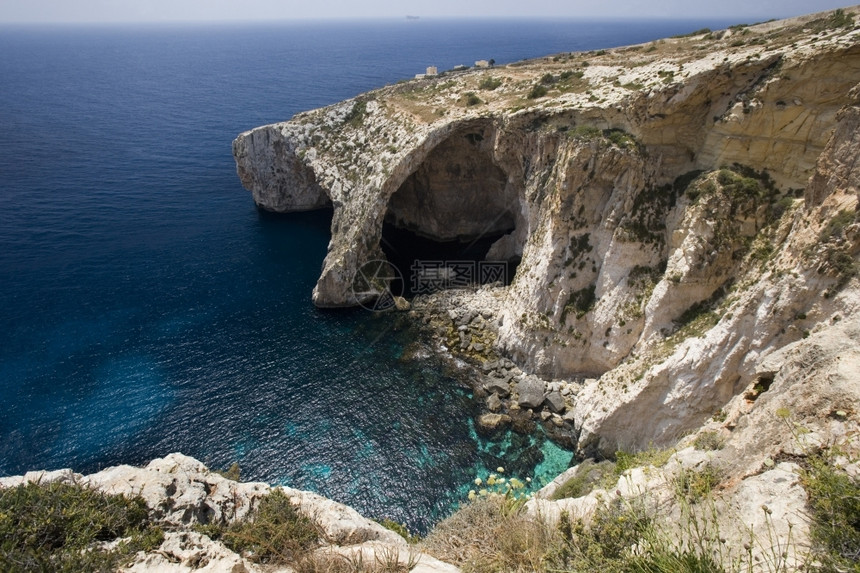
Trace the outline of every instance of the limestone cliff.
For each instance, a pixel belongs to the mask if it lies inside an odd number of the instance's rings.
[[[575,398],[568,401],[583,453],[611,453],[618,447],[637,448],[652,443],[669,443],[700,426],[756,381],[758,366],[767,355],[854,312],[859,304],[855,262],[860,245],[857,220],[860,139],[860,32],[851,21],[822,14],[597,52],[564,54],[496,68],[456,72],[382,88],[348,101],[241,134],[232,144],[240,178],[262,208],[283,211],[333,206],[332,239],[312,300],[319,306],[352,306],[378,294],[371,288],[353,289],[358,269],[367,261],[385,258],[380,243],[384,220],[429,238],[470,240],[486,235],[505,234],[490,247],[488,259],[521,260],[511,285],[497,288],[491,351],[513,360],[522,371],[576,386]],[[508,406],[517,406],[514,386]]]

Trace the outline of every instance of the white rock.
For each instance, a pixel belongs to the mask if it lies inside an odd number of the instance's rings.
[[[123,570],[129,573],[187,573],[192,571],[202,573],[255,573],[261,570],[245,560],[218,541],[213,541],[209,537],[195,532],[184,531],[182,532],[166,532],[164,541],[156,551],[148,554],[139,553],[134,563]]]

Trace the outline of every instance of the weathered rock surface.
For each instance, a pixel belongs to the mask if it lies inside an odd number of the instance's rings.
[[[254,573],[293,570],[287,566],[277,569],[265,568],[242,557],[219,542],[191,529],[195,525],[215,523],[226,524],[248,518],[249,512],[274,489],[265,483],[239,483],[209,471],[201,462],[181,454],[176,453],[151,461],[146,467],[116,466],[85,477],[68,470],[48,472],[30,472],[23,476],[0,478],[0,488],[13,487],[26,482],[49,482],[56,481],[85,484],[109,494],[140,495],[150,509],[152,518],[168,530],[160,547],[149,554],[140,553],[127,571],[177,573],[196,571],[234,573]],[[413,571],[429,573],[436,572],[455,572],[459,569],[410,548],[403,537],[362,516],[352,508],[310,492],[281,487],[294,506],[317,524],[323,534],[325,545],[317,551],[354,555],[361,553],[368,562],[374,562],[374,555],[389,558],[393,555],[403,564],[417,560],[419,565]]]
[[[566,381],[565,420],[575,421],[580,451],[589,454],[668,443],[699,427],[752,383],[760,360],[838,315],[846,318],[858,309],[856,262],[860,241],[856,219],[860,144],[860,30],[829,25],[826,14],[588,54],[567,54],[489,70],[475,70],[383,88],[348,101],[241,134],[233,144],[240,177],[262,207],[277,210],[302,209],[330,198],[334,211],[330,248],[313,296],[319,306],[355,305],[352,283],[361,263],[384,256],[379,246],[383,220],[439,240],[507,231],[489,250],[493,259],[522,258],[511,285],[463,295],[450,307],[452,328],[445,347],[475,360],[511,359],[527,374]],[[504,398],[522,381],[495,366],[483,391]],[[526,95],[549,73],[548,96],[530,99]],[[494,91],[480,88],[489,75],[502,83]],[[467,92],[476,92],[484,104],[466,105]]]
[[[192,524],[227,523],[243,519],[271,489],[266,483],[239,483],[210,472],[201,461],[176,453],[151,461],[144,469],[125,465],[112,467],[86,477],[81,480],[107,493],[140,495],[154,512],[154,517],[169,526],[179,526]]]
[[[136,562],[124,570],[130,573],[186,573],[192,571],[203,573],[252,573],[259,569],[222,544],[202,534],[190,530],[180,532],[166,532],[165,538],[158,551],[138,556]]]
[[[586,462],[571,469],[541,491],[530,504],[530,511],[556,520],[565,511],[576,517],[588,517],[602,502],[616,496],[650,505],[662,517],[662,526],[673,523],[690,523],[689,514],[694,511],[702,530],[719,539],[724,564],[740,556],[753,560],[753,571],[798,570],[809,548],[809,523],[806,492],[801,484],[801,468],[797,463],[780,459],[802,460],[821,449],[833,447],[840,452],[848,475],[860,474],[860,422],[856,415],[856,405],[860,403],[860,318],[841,319],[759,361],[757,371],[760,379],[731,401],[719,417],[677,445],[678,449],[662,465],[631,468],[607,489],[598,488],[580,497],[550,501],[568,480],[592,472],[596,466]],[[714,479],[713,504],[684,504],[678,494],[680,485],[707,471]],[[692,448],[705,433],[718,438],[710,441],[710,449]],[[681,540],[691,532],[680,529],[671,532],[671,538]]]

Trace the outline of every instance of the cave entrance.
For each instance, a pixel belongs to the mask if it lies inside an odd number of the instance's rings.
[[[498,282],[510,284],[522,251],[515,238],[520,211],[519,193],[506,173],[492,159],[492,125],[472,125],[460,129],[434,148],[427,157],[390,198],[383,228],[381,246],[389,261],[399,269],[404,279],[404,292],[408,297],[437,290]]]

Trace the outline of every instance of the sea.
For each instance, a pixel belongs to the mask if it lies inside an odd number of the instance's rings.
[[[554,53],[601,49],[733,24],[719,21],[445,20],[395,20],[381,21],[307,21],[242,24],[0,26],[0,476],[69,467],[86,474],[115,464],[139,464],[178,451],[222,470],[237,461],[243,479],[311,490],[350,505],[371,518],[396,520],[420,534],[463,502],[472,481],[504,466],[508,474],[541,485],[573,463],[572,455],[540,434],[482,437],[475,430],[476,407],[467,388],[445,365],[415,348],[416,332],[396,316],[362,310],[318,311],[309,298],[328,246],[330,211],[275,215],[258,210],[237,178],[230,143],[239,132],[415,76],[433,64],[441,70],[487,58],[501,64]]]

